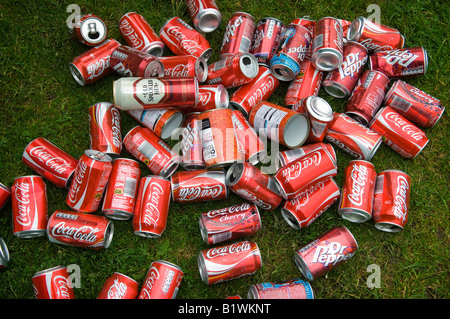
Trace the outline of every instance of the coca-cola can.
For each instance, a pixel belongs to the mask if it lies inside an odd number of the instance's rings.
[[[375,227],[379,230],[392,233],[401,232],[404,228],[408,219],[411,184],[411,179],[409,175],[402,171],[398,170],[387,170],[378,174],[376,183],[372,217]]]
[[[212,50],[208,41],[197,31],[177,16],[176,16],[169,19],[165,22],[160,30],[159,37],[172,52],[176,55],[191,55],[204,58],[207,62],[212,53]]]
[[[132,225],[133,223],[134,234],[142,237],[153,238],[160,238],[166,227],[171,195],[171,182],[163,177],[149,175],[141,178],[139,185],[139,191],[137,196]]]
[[[225,87],[221,84],[217,84],[213,85],[199,85],[199,94],[198,103],[195,109],[201,112],[206,111],[211,109],[222,108],[228,108],[230,100],[229,94]]]
[[[334,160],[335,161],[337,160],[335,150],[331,144],[327,143],[319,142],[321,143],[313,143],[299,147],[300,148],[286,150],[279,152],[277,156],[276,167],[277,171],[281,167],[286,165],[303,156],[304,155],[309,153],[319,148],[323,148],[327,150]]]
[[[8,267],[10,260],[10,256],[8,248],[5,242],[1,237],[0,240],[0,271],[4,270]]]
[[[120,154],[122,150],[121,118],[120,112],[113,104],[106,102],[101,102],[93,105],[88,109],[89,123],[90,147],[92,150],[96,150],[107,154],[113,158],[117,158]]]
[[[337,175],[337,166],[336,162],[330,153],[325,148],[319,148],[280,168],[274,176],[276,182],[278,182],[281,193],[284,199],[289,200],[301,196],[304,190],[321,181]]]
[[[325,17],[319,20],[318,20],[314,28],[311,60],[315,67],[323,71],[330,71],[340,66],[343,60],[343,29],[339,20],[333,17]]]
[[[330,125],[325,136],[325,140],[347,153],[358,159],[363,159],[369,161],[372,159],[382,142],[382,135],[363,125],[344,113],[334,112],[334,119]]]
[[[315,240],[294,253],[294,261],[304,277],[309,281],[313,281],[320,277],[344,262],[350,259],[356,252],[358,248],[358,245],[352,233],[344,226],[340,226],[332,229],[321,235]]]
[[[106,217],[116,220],[127,220],[132,218],[134,210],[141,173],[138,161],[126,158],[117,158],[112,165],[112,169],[106,188],[101,210]]]
[[[73,60],[69,65],[69,69],[75,81],[82,86],[92,84],[112,73],[113,71],[110,65],[110,57],[112,52],[121,44],[112,38],[107,40],[76,57]]]
[[[162,64],[164,68],[164,77],[196,77],[198,80],[198,82],[205,82],[208,74],[208,66],[206,61],[204,58],[191,55],[177,55],[173,56],[165,57],[160,57],[159,60]]]
[[[220,24],[222,20],[222,15],[220,12],[215,0],[185,0],[188,13],[192,20],[194,26],[197,31],[207,33],[214,32]]]
[[[1,183],[0,184],[0,211],[4,206],[5,208],[6,203],[10,200],[11,196],[11,192],[10,188]]]
[[[201,202],[213,200],[222,200],[228,198],[228,188],[225,179],[225,173],[223,169],[209,169],[211,170],[203,169],[205,170],[183,171],[176,172],[171,178],[172,192],[172,197],[173,201],[181,203],[190,202]]]
[[[63,245],[85,248],[93,250],[107,249],[110,245],[114,234],[114,223],[104,216],[97,215],[80,212],[76,212],[65,210],[56,210],[49,218],[47,226],[47,235],[50,242]]]
[[[418,76],[422,76],[426,74],[428,67],[428,55],[426,50],[422,47],[415,47],[413,48],[405,48],[386,51],[380,51],[371,55],[369,60],[370,68],[381,72],[390,78],[401,78]]]
[[[275,142],[279,143],[290,148],[296,148],[305,143],[310,131],[310,124],[306,115],[275,104],[267,101],[261,101],[254,106],[249,115],[249,123],[256,131],[260,136],[264,136]]]
[[[306,189],[300,196],[285,202],[281,210],[281,213],[286,222],[293,228],[298,230],[301,229],[306,228],[310,225],[334,204],[340,198],[340,191],[336,182],[331,178],[319,182]]]
[[[305,109],[310,123],[310,131],[306,143],[318,143],[323,141],[326,134],[331,123],[334,119],[334,113],[330,105],[327,101],[322,98],[313,95],[309,97],[304,100]]]
[[[103,42],[106,38],[108,30],[106,25],[102,18],[96,15],[92,14],[88,14],[80,17],[73,26],[73,28],[68,28],[74,38],[83,44],[89,46],[95,46]]]
[[[123,77],[113,82],[113,87],[114,105],[121,110],[126,111],[134,109],[143,109],[167,107],[178,109],[193,109],[198,103],[198,81],[196,77],[171,78],[167,77],[142,78],[138,77]]]
[[[206,164],[203,158],[203,150],[200,121],[195,116],[187,123],[182,132],[181,149],[182,154],[181,157],[181,165],[184,169],[189,170],[193,170],[202,169],[206,168]]]
[[[229,168],[226,174],[226,184],[234,193],[258,206],[262,209],[269,211],[275,210],[283,200],[278,186],[273,177],[263,173],[256,167],[249,163],[236,163]]]
[[[153,174],[165,177],[172,175],[178,167],[181,161],[181,157],[177,154],[149,129],[141,126],[136,126],[128,132],[124,139],[124,144],[126,151],[145,164]]]
[[[258,64],[256,59],[251,53],[238,53],[224,58],[209,65],[208,75],[206,83],[210,85],[217,84],[221,84],[225,86],[225,88],[229,89],[241,86],[252,81],[258,74],[259,70]]]
[[[253,37],[255,30],[255,24],[253,16],[247,13],[243,12],[234,12],[231,16],[227,24],[221,46],[220,54],[219,59],[223,59],[229,56],[235,55],[239,53],[249,53]]]
[[[175,299],[182,281],[184,274],[180,267],[172,263],[162,260],[159,260],[152,262],[138,296],[138,299]]]
[[[20,238],[32,238],[44,236],[46,229],[48,217],[47,216],[48,211],[47,190],[46,184],[41,176],[32,175],[28,176],[22,176],[15,179],[11,189],[11,199],[13,226],[13,235],[14,235]]]
[[[268,67],[261,65],[260,64],[258,73],[255,78],[253,78],[251,82],[245,84],[237,88],[231,96],[230,103],[230,107],[238,110],[247,117],[253,107],[259,102],[268,99],[275,91],[279,86],[279,80],[275,77],[273,75]]]
[[[207,245],[212,245],[244,237],[251,236],[261,229],[261,218],[257,207],[255,204],[243,203],[220,209],[212,210],[201,214],[199,221],[200,232],[203,240]]]
[[[118,272],[114,272],[114,274],[107,278],[103,285],[101,290],[96,299],[135,299],[138,295],[139,290],[138,289],[139,285],[137,281],[123,274]]]
[[[223,246],[211,248],[200,252],[197,259],[201,279],[208,285],[214,284],[253,274],[262,267],[262,262],[260,250],[256,243],[248,241],[244,241]]]
[[[360,160],[354,160],[349,162],[344,172],[344,180],[342,190],[342,194],[339,205],[338,212],[342,218],[351,222],[358,223],[366,222],[372,218],[372,212],[377,174],[374,165],[368,161]]]
[[[366,18],[361,16],[353,20],[347,31],[347,40],[359,42],[367,48],[370,54],[377,52],[402,48],[404,44],[404,38],[399,31],[390,27],[381,24],[375,23]]]
[[[426,128],[433,127],[441,117],[445,110],[445,108],[439,100],[431,96],[425,92],[401,80],[394,81],[394,83],[386,94],[384,101],[384,105],[392,108],[414,124],[422,128]]]
[[[252,40],[252,44],[249,51],[252,54],[257,58],[259,64],[269,67],[271,60],[274,55],[285,29],[283,22],[278,19],[271,17],[267,17],[258,21],[256,24],[254,35]]]
[[[157,57],[162,56],[165,47],[164,44],[143,16],[135,12],[128,12],[121,17],[119,21],[119,29],[120,33],[129,46]]]
[[[86,150],[83,155],[79,158],[78,162],[65,202],[70,208],[76,211],[89,213],[97,211],[103,196],[105,188],[112,170],[112,158],[108,155],[99,151],[93,150]]]
[[[290,23],[293,24],[297,24],[305,27],[312,32],[314,31],[314,28],[316,24],[316,21],[310,18],[310,16],[304,16],[301,18],[296,18]]]
[[[426,133],[406,119],[390,107],[383,107],[375,116],[373,120],[370,124],[370,129],[382,135],[384,143],[404,158],[415,158],[425,147],[430,140],[426,137]]]
[[[247,294],[247,299],[314,299],[314,295],[312,287],[308,281],[304,281],[300,279],[293,279],[288,281],[276,282],[268,282],[257,284],[251,285]]]
[[[73,157],[53,144],[43,137],[39,137],[29,143],[25,148],[22,155],[22,162],[50,182],[60,188],[68,188],[76,168],[78,161]],[[2,206],[2,202],[0,199],[0,209]]]
[[[339,67],[328,73],[322,84],[327,93],[336,98],[346,98],[350,96],[358,80],[364,69],[364,67],[368,59],[368,53],[366,48],[360,43],[352,41],[348,41],[343,48],[343,61],[339,66]]]
[[[48,269],[36,272],[31,279],[34,292],[36,299],[75,299],[74,291],[68,270],[68,268],[64,266],[58,266]]]
[[[110,66],[119,76],[136,77],[154,77],[163,76],[165,71],[163,65],[159,59],[152,55],[128,46],[121,45],[112,52],[110,59]]]

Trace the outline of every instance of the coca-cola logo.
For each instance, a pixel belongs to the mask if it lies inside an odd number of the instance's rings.
[[[261,82],[256,84],[255,88],[258,84],[259,86],[251,95],[246,97],[249,106],[253,106],[264,98],[268,93],[272,92],[275,88],[275,78],[271,75],[270,75],[266,77]]]
[[[232,244],[231,245],[214,248],[211,249],[206,252],[206,257],[210,259],[226,255],[236,254],[247,251],[251,250],[251,246],[250,242],[244,242],[240,243]]]
[[[354,163],[350,174],[351,182],[351,192],[347,196],[348,200],[353,204],[360,207],[363,203],[363,197],[368,176],[368,170],[366,166]]]
[[[101,230],[100,228],[84,225],[79,227],[71,226],[66,226],[66,222],[59,222],[51,229],[51,234],[54,238],[61,237],[81,242],[94,243],[98,240],[98,234]]]
[[[372,43],[372,39],[368,38],[364,40],[360,42],[360,43],[366,47],[369,51],[374,52],[385,51],[394,49],[393,48],[393,47],[389,45],[381,45],[374,43]]]
[[[171,68],[165,68],[164,72],[165,76],[176,77],[189,77],[189,66],[186,64],[179,64]]]
[[[109,68],[110,64],[110,55],[108,55],[108,56],[100,58],[96,60],[87,66],[86,69],[88,74],[88,78],[89,80],[99,76],[103,73],[105,69]]]
[[[385,52],[384,53],[381,57],[385,60],[388,64],[393,65],[397,64],[404,67],[408,67],[411,63],[419,57],[420,56],[412,53],[411,53],[407,50],[403,50],[397,49],[398,50],[393,50]]]
[[[45,146],[35,146],[30,151],[30,156],[32,156],[38,160],[46,166],[51,170],[59,174],[62,174],[66,172],[68,168],[72,168],[71,164],[62,158],[54,155],[48,152]]]
[[[151,292],[152,288],[156,281],[160,278],[160,274],[158,270],[155,266],[152,266],[148,272],[145,282],[144,286],[142,288],[141,293],[139,297],[140,299],[147,298],[151,298]]]
[[[303,192],[302,191],[301,195],[296,198],[291,200],[291,204],[295,206],[295,210],[300,211],[301,207],[306,205],[309,201],[310,196],[315,192],[320,190],[324,188],[325,184],[325,181],[322,181],[310,187]]]
[[[227,215],[234,214],[245,211],[249,209],[250,209],[250,204],[246,203],[245,203],[238,205],[234,205],[229,207],[216,210],[212,210],[206,213],[206,217],[213,218],[220,215],[226,216]]]
[[[57,299],[70,299],[70,288],[71,290],[69,283],[68,278],[67,278],[63,276],[55,276],[53,279],[53,284],[52,286],[56,289],[56,293]]]
[[[268,209],[267,210],[272,208],[272,206],[264,201],[263,199],[258,197],[253,193],[248,191],[248,190],[240,188],[236,189],[234,189],[234,192],[237,194],[253,203],[254,203],[264,209]]]
[[[119,278],[116,278],[113,283],[109,288],[106,295],[107,295],[107,299],[124,299],[128,289],[128,286],[124,283],[119,280]]]
[[[83,161],[79,161],[76,171],[75,175],[71,184],[71,187],[68,194],[69,201],[72,203],[75,203],[77,199],[77,195],[81,188],[84,177],[88,167]]]
[[[406,220],[408,211],[408,205],[407,201],[409,188],[409,183],[407,179],[403,176],[398,176],[397,181],[397,186],[394,201],[393,211],[395,216],[400,219],[404,222]]]
[[[402,118],[398,113],[394,112],[388,112],[386,115],[386,119],[389,120],[395,124],[395,125],[412,138],[417,141],[421,140],[424,136],[422,131],[414,125]]]
[[[149,193],[146,206],[145,205],[144,223],[148,225],[156,225],[158,222],[161,215],[160,208],[160,203],[161,197],[164,193],[163,188],[156,182],[151,182],[149,186]]]
[[[322,155],[320,151],[315,151],[296,161],[289,165],[284,169],[282,171],[282,175],[286,183],[297,178],[301,175],[303,170],[308,168],[314,166],[316,167],[320,165]]]
[[[18,182],[14,188],[14,194],[17,205],[17,211],[16,220],[20,225],[24,226],[28,226],[31,224],[30,209],[30,184],[22,182]]]
[[[192,55],[196,55],[197,51],[201,49],[198,43],[195,41],[186,37],[181,30],[181,27],[177,26],[172,26],[167,29],[167,35],[172,38],[176,39],[180,46],[190,54]]]
[[[178,196],[178,200],[183,201],[191,201],[200,198],[210,198],[212,199],[218,197],[223,191],[223,186],[221,185],[214,185],[212,186],[196,186],[183,188],[179,190]]]
[[[198,104],[203,105],[201,106],[206,106],[209,102],[212,96],[212,92],[208,91],[204,91],[200,93],[199,94],[199,100]]]
[[[120,113],[118,109],[114,107],[111,108],[112,124],[112,128],[111,126],[112,134],[112,143],[115,147],[120,148],[122,144],[121,125],[121,120]]]
[[[120,24],[119,28],[123,36],[128,39],[131,43],[131,46],[135,48],[141,47],[144,43],[143,40],[140,39],[138,35],[135,31],[133,27],[132,27],[127,19],[123,19]]]

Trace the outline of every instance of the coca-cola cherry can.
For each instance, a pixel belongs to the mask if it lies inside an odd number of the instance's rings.
[[[423,91],[401,80],[394,81],[394,83],[386,94],[384,101],[384,106],[389,106],[414,124],[422,128],[426,128],[433,127],[441,117],[445,110],[445,108],[440,101]]]
[[[162,260],[159,260],[152,262],[138,296],[138,299],[175,299],[182,281],[184,274],[180,267],[172,263]]]
[[[114,274],[107,278],[103,285],[101,290],[96,299],[131,299],[135,299],[138,295],[139,290],[138,289],[139,285],[137,281],[119,272],[115,272]]]
[[[44,236],[46,230],[48,217],[47,216],[48,211],[47,192],[46,184],[41,176],[32,175],[28,176],[22,176],[15,179],[11,189],[11,199],[13,226],[13,235],[14,235],[20,238],[31,238]]]
[[[226,182],[229,187],[234,193],[258,206],[264,210],[271,211],[277,208],[283,200],[277,184],[272,176],[263,173],[256,167],[249,163],[236,163],[229,168],[226,175]]]
[[[338,67],[343,62],[343,29],[339,20],[333,17],[325,17],[319,20],[318,20],[314,28],[311,60],[315,67],[323,71],[330,71]]]
[[[254,55],[257,59],[259,64],[264,66],[270,67],[270,61],[274,55],[285,29],[283,22],[275,18],[271,17],[267,17],[262,19],[257,22],[253,38],[251,47],[249,52]]]
[[[314,95],[305,99],[302,104],[306,105],[305,106],[306,113],[310,122],[310,131],[306,143],[318,143],[323,141],[326,134],[330,125],[334,118],[334,113],[330,105],[327,101],[320,97]]]
[[[112,38],[107,40],[76,57],[73,60],[69,65],[69,69],[75,81],[82,86],[92,84],[112,73],[113,71],[110,65],[110,57],[112,52],[121,44]]]
[[[336,182],[331,178],[323,180],[306,189],[300,196],[285,202],[281,210],[281,213],[286,222],[293,228],[298,230],[307,227],[323,214],[330,207],[340,198],[340,191]]]
[[[248,299],[314,299],[314,294],[311,286],[308,281],[304,281],[300,279],[293,279],[288,281],[278,282],[267,282],[258,284],[254,284],[250,286],[247,296]]]
[[[372,212],[377,174],[373,164],[364,160],[354,160],[349,162],[344,172],[344,181],[342,189],[342,194],[339,205],[338,212],[342,218],[351,222],[360,223],[368,221],[372,218]]]
[[[203,148],[201,134],[201,123],[196,116],[189,121],[183,129],[182,133],[181,148],[182,155],[181,156],[181,165],[185,170],[189,170],[204,169],[206,166],[203,156]]]
[[[191,55],[174,55],[176,56],[160,57],[159,60],[162,64],[164,68],[164,77],[196,77],[198,80],[198,82],[205,82],[208,74],[208,66],[206,61],[204,58]]]
[[[10,260],[10,256],[8,248],[5,242],[1,237],[0,240],[0,271],[4,270],[8,267]]]
[[[129,46],[157,57],[162,55],[165,47],[163,42],[159,38],[155,31],[151,27],[143,16],[135,12],[128,12],[121,17],[119,21],[119,29],[120,33]]]
[[[247,203],[243,203],[220,209],[212,210],[201,214],[199,221],[200,232],[203,240],[206,244],[211,245],[244,237],[254,235],[261,227],[261,218],[257,207],[255,204]]]
[[[228,188],[225,179],[225,174],[223,169],[203,169],[205,170],[181,171],[177,172],[171,176],[172,192],[172,197],[173,201],[182,203],[189,202],[201,202],[213,200],[220,200],[228,198]]]
[[[248,241],[244,241],[223,246],[211,248],[200,252],[197,259],[201,279],[208,285],[214,284],[253,274],[262,267],[262,262],[260,250],[256,243]]]
[[[88,14],[80,17],[77,21],[73,26],[73,28],[69,28],[71,33],[74,38],[83,44],[89,46],[95,46],[103,42],[107,35],[107,27],[104,21],[99,16],[92,14]]]
[[[127,152],[134,156],[146,165],[152,173],[163,177],[167,177],[173,174],[179,166],[181,159],[179,155],[177,154],[149,129],[141,126],[136,126],[128,132],[124,139],[124,145]]]
[[[253,16],[247,13],[243,12],[234,12],[231,16],[227,24],[221,46],[219,60],[239,53],[248,53],[251,45],[255,29],[255,24]]]
[[[65,201],[70,208],[76,211],[89,213],[97,211],[103,196],[105,188],[112,170],[112,158],[108,155],[99,151],[93,150],[86,150],[83,155],[79,158],[77,166]]]
[[[212,53],[212,50],[208,41],[197,31],[177,16],[176,16],[169,19],[165,22],[160,30],[159,37],[172,52],[176,55],[192,55],[204,58],[207,62]]]
[[[68,268],[63,266],[58,266],[37,272],[36,272],[31,279],[34,292],[36,299],[75,299],[74,291],[68,270]]]
[[[418,76],[422,76],[426,74],[428,67],[428,55],[426,50],[422,47],[415,47],[411,48],[405,48],[386,51],[380,51],[371,55],[369,61],[371,69],[379,71],[383,73],[390,78],[401,78]]]
[[[156,57],[152,55],[128,46],[121,45],[112,52],[110,59],[110,65],[114,72],[121,76],[134,77],[156,77],[164,75],[164,68],[160,60]]]
[[[284,166],[290,163],[306,154],[311,152],[319,148],[323,148],[327,150],[334,160],[335,161],[337,160],[335,151],[332,145],[328,143],[318,142],[320,143],[313,143],[305,145],[295,149],[291,149],[282,151],[278,153],[277,157],[276,166],[277,171],[281,166]]]
[[[197,31],[207,33],[214,32],[220,24],[222,20],[222,16],[216,3],[215,0],[185,0],[189,16],[191,17],[194,26]]]
[[[211,109],[222,108],[227,108],[230,101],[230,97],[228,92],[225,87],[221,84],[215,84],[213,85],[199,85],[199,94],[198,103],[195,109],[201,112],[206,111]]]
[[[322,84],[327,93],[336,98],[346,98],[350,96],[361,74],[368,59],[368,53],[366,48],[360,43],[352,41],[348,41],[343,48],[343,62],[335,69],[327,74]]]
[[[321,235],[315,240],[294,253],[294,261],[304,277],[309,281],[313,281],[353,257],[359,247],[352,233],[345,226],[341,226],[332,229]]]
[[[155,238],[160,238],[166,227],[168,215],[171,196],[171,182],[163,177],[149,175],[141,178],[139,185],[139,191],[137,196],[132,225],[133,223],[134,234],[142,237]]]
[[[53,184],[60,188],[68,188],[76,168],[78,161],[73,157],[53,144],[43,137],[39,137],[28,144],[23,151],[22,158],[23,163],[42,176]],[[2,206],[0,200],[0,207]]]
[[[5,208],[6,203],[10,200],[11,196],[11,192],[10,188],[1,183],[0,184],[0,211],[4,206]]]
[[[110,246],[114,232],[114,223],[104,216],[64,210],[56,210],[49,218],[47,226],[47,235],[51,243],[85,248],[95,250],[106,249]]]
[[[411,184],[411,180],[410,176],[402,171],[396,170],[387,170],[378,174],[376,182],[375,194],[373,208],[373,215],[372,217],[375,227],[379,230],[387,232],[401,232],[404,228],[408,219]]]
[[[117,158],[112,165],[112,169],[106,188],[101,210],[105,216],[112,219],[119,220],[127,220],[132,218],[134,210],[141,173],[138,161],[126,158]]]
[[[370,128],[383,136],[383,141],[392,149],[403,157],[406,158],[415,158],[424,148],[428,144],[429,140],[426,136],[425,132],[406,119],[390,107],[383,107],[376,115],[370,124]]]
[[[101,102],[91,106],[88,110],[89,122],[90,148],[107,154],[113,158],[119,157],[122,150],[121,118],[120,112],[113,104],[106,102]]]

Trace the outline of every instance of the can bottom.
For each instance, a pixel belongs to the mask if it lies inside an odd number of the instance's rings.
[[[326,80],[322,83],[322,85],[327,93],[332,96],[336,98],[346,98],[350,96],[351,92],[346,87],[339,83],[334,81]]]
[[[44,236],[46,233],[46,229],[41,229],[43,230],[29,230],[17,232],[13,233],[16,237],[25,239],[30,238],[34,238]]]
[[[288,210],[289,209],[282,208],[281,210],[281,214],[285,221],[293,228],[298,230],[301,229],[299,221],[296,217],[295,214]]]
[[[109,210],[103,210],[104,215],[108,218],[110,219],[117,220],[129,220],[133,217],[133,213],[132,213],[125,211],[113,209]]]
[[[345,220],[355,223],[362,223],[367,221],[371,219],[373,217],[370,213],[363,210],[357,209],[347,209],[343,208],[345,209],[338,209],[338,212],[341,217]]]
[[[393,233],[395,233],[403,231],[403,227],[402,227],[399,225],[393,223],[387,222],[379,222],[374,225],[378,230]]]
[[[160,238],[161,236],[161,234],[151,233],[153,232],[141,231],[134,231],[134,234],[141,237],[150,238]]]

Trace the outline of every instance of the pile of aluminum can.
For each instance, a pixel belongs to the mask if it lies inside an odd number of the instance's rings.
[[[378,230],[390,232],[401,231],[407,223],[411,180],[405,172],[392,169],[377,173],[370,161],[383,142],[404,158],[415,158],[429,142],[422,129],[434,126],[444,111],[444,106],[435,98],[402,80],[427,73],[427,51],[423,47],[404,48],[404,39],[398,30],[358,17],[353,22],[328,16],[317,20],[298,18],[286,25],[278,19],[269,17],[257,21],[248,13],[235,11],[227,22],[218,61],[209,61],[213,50],[204,35],[215,31],[223,20],[215,0],[185,0],[194,27],[178,17],[168,19],[157,34],[143,16],[135,12],[126,13],[119,21],[119,31],[126,45],[108,37],[106,24],[100,17],[91,14],[83,16],[71,31],[74,37],[90,48],[71,62],[69,68],[74,80],[81,86],[90,85],[111,74],[118,76],[113,83],[113,102],[100,102],[88,108],[90,147],[78,160],[41,136],[25,146],[22,161],[38,174],[18,177],[10,188],[0,184],[0,207],[11,198],[13,214],[13,234],[21,238],[48,236],[49,242],[98,250],[108,248],[113,238],[115,221],[131,220],[135,236],[160,238],[165,230],[171,202],[188,203],[227,199],[230,191],[243,199],[244,203],[205,212],[199,217],[199,234],[209,248],[198,252],[199,279],[210,285],[253,274],[262,267],[262,255],[257,244],[247,239],[261,229],[260,210],[271,211],[278,209],[288,225],[296,229],[306,228],[336,202],[341,218],[357,224],[371,220]],[[357,241],[346,227],[339,225],[293,253],[294,260],[305,280],[290,278],[285,281],[254,284],[249,289],[248,298],[314,298],[311,282],[352,257],[358,249]],[[117,272],[107,280],[98,298],[175,298],[184,275],[179,266],[167,261],[159,260],[152,263],[141,289],[136,281]],[[32,279],[37,298],[74,298],[66,267],[59,266],[38,272]],[[67,210],[57,210],[48,218],[45,180],[67,190]],[[342,188],[333,179],[337,174],[337,161],[334,146],[356,158],[346,165]],[[282,148],[276,157],[276,171],[271,175],[256,167],[268,159],[268,140]],[[344,113],[335,113],[329,103],[317,95],[321,86],[332,97],[348,100]],[[283,81],[289,83],[284,106],[267,101]],[[121,118],[126,113],[139,124],[122,137]],[[0,271],[8,266],[9,254],[5,243],[0,238]],[[168,141],[177,131],[181,140],[177,151],[171,148]],[[151,173],[142,172],[139,164],[144,164]],[[134,159],[120,156],[124,149]],[[163,57],[165,50],[174,53]]]

